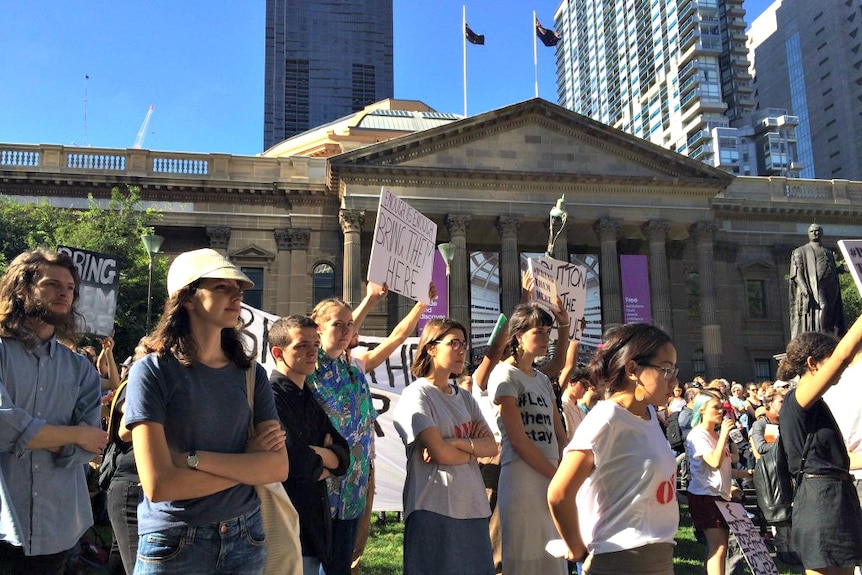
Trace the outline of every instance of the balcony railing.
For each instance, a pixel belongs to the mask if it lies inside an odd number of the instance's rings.
[[[44,144],[40,145],[0,144],[0,167],[6,172],[23,172],[58,175],[65,174],[78,178],[87,174],[161,178],[193,178],[197,180],[224,181],[233,181],[256,185],[287,181],[313,183],[326,182],[326,160],[318,158],[292,157],[278,158],[221,154],[203,154],[153,151],[144,149],[121,149],[74,147]]]

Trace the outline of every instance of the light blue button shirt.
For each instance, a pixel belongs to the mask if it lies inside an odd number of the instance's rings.
[[[55,338],[35,347],[29,347],[22,341],[0,337],[0,540],[23,548],[25,555],[44,555],[58,553],[72,548],[93,521],[84,468],[95,455],[75,445],[67,445],[58,453],[41,450],[28,450],[26,446],[46,424],[68,426],[84,423],[93,426],[100,426],[100,380],[92,364],[84,357],[59,344]]]

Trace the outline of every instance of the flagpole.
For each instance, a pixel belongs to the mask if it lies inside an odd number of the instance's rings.
[[[465,3],[462,7],[462,21],[461,32],[463,48],[463,89],[464,111],[464,117],[467,118],[467,61],[466,18],[466,7]]]
[[[533,41],[534,61],[535,87],[535,98],[539,98],[538,73],[537,45],[536,22],[536,13],[534,9],[533,13],[532,32]]]

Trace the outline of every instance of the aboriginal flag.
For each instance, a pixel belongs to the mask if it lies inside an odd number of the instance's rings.
[[[465,32],[466,40],[472,44],[481,45],[485,45],[485,36],[482,34],[477,34],[471,30],[468,24],[465,23]]]
[[[543,27],[538,20],[535,20],[536,35],[546,47],[551,47],[556,46],[561,39],[561,36],[557,34],[554,30],[549,30]]]

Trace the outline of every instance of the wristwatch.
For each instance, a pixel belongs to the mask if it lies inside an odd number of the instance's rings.
[[[199,463],[199,457],[197,456],[196,451],[193,450],[188,453],[187,459],[187,466],[193,470],[197,470]]]

